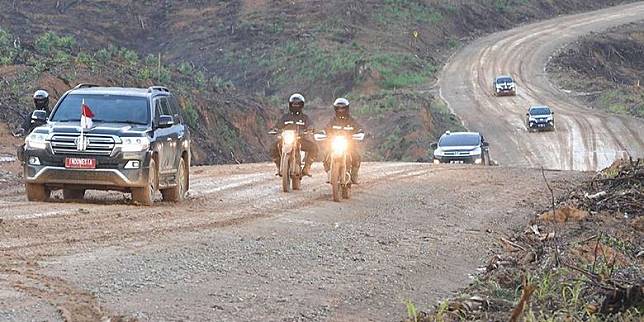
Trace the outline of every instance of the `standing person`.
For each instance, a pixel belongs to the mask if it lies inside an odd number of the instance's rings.
[[[305,98],[300,93],[296,93],[290,96],[288,104],[288,113],[284,114],[277,125],[277,129],[282,130],[287,124],[300,124],[299,131],[302,133],[307,130],[312,129],[312,124],[308,116],[303,113]],[[312,176],[310,171],[312,163],[316,160],[318,152],[318,146],[310,134],[302,134],[300,144],[301,150],[306,153],[304,166],[302,170],[302,173],[307,176]],[[277,171],[279,174],[281,159],[281,141],[277,140],[273,145],[271,149],[271,156],[277,167]]]
[[[364,132],[362,127],[350,114],[350,103],[348,99],[344,98],[337,98],[333,104],[335,114],[328,123],[325,128],[326,133],[331,136],[336,129],[333,127],[352,128],[351,134],[362,133]],[[349,152],[352,160],[351,169],[351,179],[352,183],[357,184],[358,182],[358,174],[361,163],[361,155],[358,147],[356,144],[352,144]],[[324,161],[324,167],[327,172],[330,170],[330,161],[327,156]]]
[[[49,95],[47,91],[43,90],[38,90],[33,94],[34,110],[45,110],[49,115]],[[13,133],[15,137],[16,136],[26,136],[38,125],[31,118],[31,112],[28,117],[24,121],[19,129]]]

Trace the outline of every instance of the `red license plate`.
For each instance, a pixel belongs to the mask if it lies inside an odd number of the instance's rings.
[[[65,166],[66,168],[77,169],[95,169],[96,167],[96,159],[90,158],[66,158],[65,161]]]

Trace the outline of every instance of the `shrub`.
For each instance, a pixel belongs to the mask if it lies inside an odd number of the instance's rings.
[[[59,36],[53,32],[46,32],[37,37],[35,41],[35,46],[38,52],[41,54],[54,57],[58,52],[71,53],[74,46],[75,46],[76,42],[73,36]]]

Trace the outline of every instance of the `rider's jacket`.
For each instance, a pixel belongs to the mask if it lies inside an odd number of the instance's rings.
[[[311,122],[309,118],[306,114],[302,113],[297,114],[293,113],[287,113],[282,116],[276,127],[281,130],[282,129],[289,125],[299,125],[299,129],[303,131],[308,129],[312,126]]]
[[[336,131],[340,130],[349,132],[352,134],[358,133],[358,132],[363,130],[362,126],[353,118],[350,116],[343,117],[339,117],[334,115],[328,123],[325,128],[328,135],[332,135]]]

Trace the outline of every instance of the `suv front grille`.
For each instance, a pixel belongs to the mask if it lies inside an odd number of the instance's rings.
[[[455,151],[451,152],[445,152],[444,155],[447,156],[469,156],[470,154],[470,152],[466,151]]]
[[[110,156],[115,146],[115,141],[113,137],[88,134],[83,136],[89,139],[89,143],[85,151],[78,151],[77,141],[80,135],[78,134],[57,134],[52,137],[50,141],[54,154],[80,154],[93,155]]]

